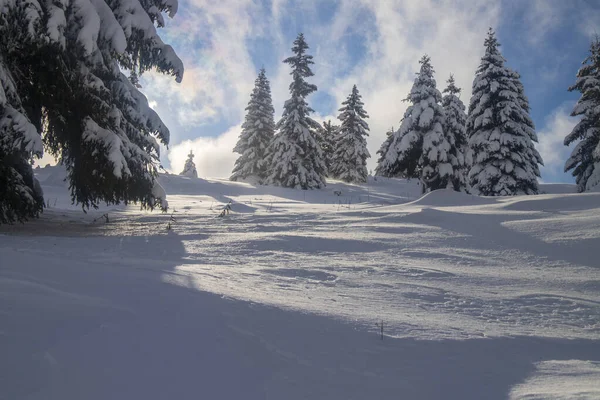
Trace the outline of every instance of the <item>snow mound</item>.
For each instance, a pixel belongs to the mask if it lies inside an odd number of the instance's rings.
[[[261,178],[255,175],[251,175],[244,178],[240,178],[237,182],[244,183],[255,186],[257,186],[261,185]]]
[[[551,360],[536,363],[536,372],[532,377],[528,378],[526,382],[517,386],[510,392],[510,400],[525,399],[530,400],[569,399],[588,399],[600,397],[600,363],[595,361],[577,360]]]
[[[549,195],[529,196],[515,197],[514,200],[508,202],[503,208],[508,210],[519,211],[536,211],[553,212],[574,211],[595,209],[600,207],[600,193],[583,193],[585,194]]]
[[[419,199],[408,204],[413,205],[439,207],[466,206],[486,205],[495,203],[499,200],[494,198],[475,196],[459,192],[449,189],[439,189],[426,194]]]
[[[557,183],[545,183],[539,185],[540,194],[562,194],[577,193],[577,185],[573,184]]]

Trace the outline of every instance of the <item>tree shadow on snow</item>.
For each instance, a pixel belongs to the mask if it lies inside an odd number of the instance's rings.
[[[225,204],[233,197],[246,196],[256,200],[268,203],[272,198],[278,198],[276,203],[281,204],[283,199],[291,203],[338,204],[348,204],[367,203],[375,205],[403,204],[414,199],[414,182],[399,180],[390,185],[390,179],[383,181],[370,181],[369,184],[359,185],[344,184],[338,182],[328,183],[326,187],[320,189],[310,190],[291,189],[282,187],[231,182],[223,180],[215,181],[209,181],[202,179],[193,179],[172,175],[162,176],[160,180],[168,195],[196,195],[212,197],[215,201]],[[250,207],[238,212],[253,212],[254,207],[250,204]],[[246,205],[250,203],[237,202],[236,207]]]

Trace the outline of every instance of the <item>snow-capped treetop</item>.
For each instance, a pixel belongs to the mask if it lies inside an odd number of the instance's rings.
[[[410,92],[405,101],[409,101],[413,104],[416,104],[423,100],[429,102],[433,101],[437,103],[441,102],[441,94],[436,87],[436,82],[433,76],[434,74],[434,70],[431,64],[431,60],[428,55],[424,55],[419,61],[421,65],[420,70],[416,77]]]
[[[192,150],[190,150],[190,152],[184,166],[184,168],[180,175],[192,178],[197,178],[198,176],[195,164],[193,160],[194,159],[194,155]]]
[[[590,45],[590,53],[583,62],[577,74],[577,79],[575,84],[569,88],[569,91],[578,91],[582,94],[574,107],[571,116],[576,117],[580,115],[581,119],[573,129],[571,133],[566,136],[564,142],[566,146],[579,140],[570,157],[565,164],[565,171],[573,170],[572,175],[576,177],[579,192],[584,192],[600,185],[600,38],[596,37]]]
[[[309,66],[314,63],[311,55],[305,54],[308,47],[301,32],[295,41],[292,49],[294,55],[284,60],[292,69],[291,73],[293,80],[289,87],[291,97],[285,102],[283,114],[276,126],[279,132],[275,137],[268,150],[269,174],[265,182],[269,184],[294,188],[311,189],[320,188],[325,186],[326,167],[322,158],[322,152],[316,135],[321,126],[308,115],[313,111],[306,102],[305,97],[318,89],[316,85],[307,83],[304,79],[314,75]]]
[[[269,145],[273,138],[275,129],[274,114],[274,109],[272,103],[270,85],[264,67],[259,73],[250,100],[246,109],[247,113],[238,142],[234,148],[234,152],[238,152],[241,156],[237,159],[230,179],[234,181],[254,176],[261,180],[265,179],[267,175],[267,169],[266,152]]]
[[[505,60],[499,50],[500,45],[496,39],[494,31],[490,29],[484,44],[486,50],[477,71],[473,84],[473,94],[470,102],[467,123],[467,134],[469,142],[469,149],[466,162],[470,165],[469,182],[472,190],[475,194],[490,195],[503,195],[534,194],[538,192],[537,177],[540,176],[538,164],[543,164],[541,157],[533,145],[537,140],[534,126],[529,114],[529,105],[518,73],[505,66]]]
[[[366,160],[370,155],[367,149],[366,136],[368,136],[369,127],[365,120],[368,116],[363,107],[362,97],[355,84],[347,100],[342,103],[343,107],[339,109],[340,113],[338,118],[341,122],[339,132],[336,136],[334,155],[330,172],[332,176],[344,181],[354,183],[361,183],[367,181],[368,172],[366,166]]]
[[[283,62],[289,64],[292,69],[290,75],[292,75],[292,81],[289,87],[292,97],[305,97],[317,90],[317,86],[313,84],[310,84],[303,79],[314,75],[310,67],[310,65],[314,64],[313,57],[314,56],[306,54],[306,50],[309,48],[304,38],[303,33],[300,33],[293,44],[292,51],[295,55],[285,59]],[[308,112],[313,112],[312,108],[307,108]]]
[[[362,97],[359,92],[356,85],[353,85],[352,91],[345,101],[341,103],[344,106],[337,110],[341,113],[338,117],[342,122],[342,127],[347,126],[345,127],[361,130],[364,134],[368,129],[368,124],[364,121],[356,125],[351,124],[351,122],[361,119],[370,118],[363,107]]]
[[[445,113],[444,128],[445,135],[450,145],[449,159],[454,171],[451,181],[454,190],[461,191],[466,190],[466,182],[465,159],[464,154],[467,149],[467,143],[465,130],[466,120],[465,106],[458,96],[462,90],[456,86],[452,73],[447,81],[448,85],[443,91],[444,95],[442,100],[442,104]]]
[[[442,93],[447,95],[443,96],[449,98],[454,97],[458,98],[457,94],[458,96],[461,92],[461,89],[456,86],[455,81],[453,74],[449,74],[451,75],[447,81],[448,86],[444,89]],[[463,111],[464,109],[465,108],[463,104]]]
[[[488,33],[484,41],[485,53],[481,61],[482,61],[476,73],[482,72],[486,67],[484,66],[490,64],[498,66],[504,66],[506,60],[501,53],[499,49],[501,45],[497,39],[494,31],[491,27],[488,29]]]
[[[442,187],[446,187],[448,179],[453,173],[452,165],[448,161],[449,144],[444,135],[443,129],[444,111],[441,105],[442,95],[436,87],[436,82],[433,76],[434,70],[428,56],[424,55],[419,62],[421,66],[410,92],[405,100],[411,103],[404,115],[400,128],[394,135],[385,159],[380,165],[380,171],[388,176],[395,176],[400,175],[408,177],[419,176],[423,184],[423,191],[434,190]]]

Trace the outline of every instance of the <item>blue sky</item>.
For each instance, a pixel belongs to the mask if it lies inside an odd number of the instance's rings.
[[[289,56],[292,43],[299,31],[304,33],[315,61],[313,82],[320,89],[307,100],[316,111],[314,119],[336,119],[338,107],[356,83],[363,96],[371,130],[368,145],[373,156],[385,137],[386,129],[398,126],[406,107],[403,101],[410,89],[421,56],[426,53],[431,56],[439,89],[443,89],[449,74],[453,73],[463,90],[462,99],[468,105],[474,72],[483,53],[483,42],[488,26],[496,29],[508,65],[521,73],[539,138],[538,148],[547,165],[542,169],[542,179],[547,182],[573,182],[572,176],[562,173],[564,162],[571,151],[561,143],[577,121],[568,116],[579,94],[566,91],[587,53],[591,37],[600,27],[600,2],[593,0],[506,0],[502,1],[438,0],[325,1],[321,0],[180,0],[179,11],[161,32],[164,41],[172,44],[187,68],[183,82],[178,84],[171,78],[148,72],[143,78],[144,92],[171,131],[171,144],[162,154],[163,165],[176,172],[180,170],[190,149],[194,150],[200,176],[228,176],[236,156],[232,150],[239,134],[244,112],[258,69],[264,65],[271,83],[277,119],[281,113],[283,102],[288,98],[289,68],[280,61]],[[374,168],[376,158],[372,157],[368,167]]]

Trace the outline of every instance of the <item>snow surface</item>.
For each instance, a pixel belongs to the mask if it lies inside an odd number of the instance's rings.
[[[329,181],[326,189],[305,191],[218,180],[193,179],[161,174],[160,183],[166,189],[174,221],[171,230],[166,229],[172,214],[142,212],[134,207],[112,207],[84,214],[71,205],[58,167],[35,170],[46,194],[56,199],[38,221],[0,228],[0,399],[157,399],[216,398],[239,399],[363,399],[367,398],[460,399],[600,398],[600,262],[596,254],[600,240],[600,193],[481,198],[440,189],[417,200],[420,188],[415,181],[380,178],[359,186]],[[380,340],[376,323],[383,321],[385,340]],[[231,214],[217,217],[230,201]],[[108,211],[109,223],[98,217]]]

